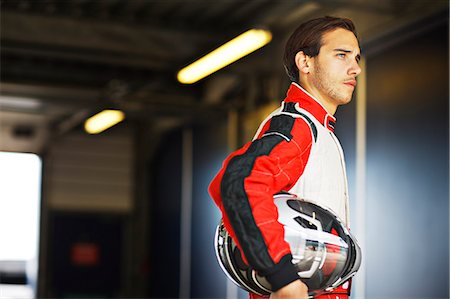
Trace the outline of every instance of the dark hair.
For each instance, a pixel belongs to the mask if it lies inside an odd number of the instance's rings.
[[[286,71],[291,81],[299,82],[299,71],[295,62],[295,57],[298,52],[303,51],[307,56],[314,57],[318,55],[322,44],[322,38],[324,34],[338,28],[342,28],[350,31],[354,33],[355,37],[357,37],[356,29],[353,23],[350,19],[326,16],[321,18],[313,19],[301,24],[291,35],[286,44],[283,60]]]

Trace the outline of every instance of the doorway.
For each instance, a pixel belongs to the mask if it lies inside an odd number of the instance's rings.
[[[41,190],[41,175],[42,163],[40,157],[35,154],[25,153],[0,152],[0,270],[0,298],[36,298],[38,259]]]

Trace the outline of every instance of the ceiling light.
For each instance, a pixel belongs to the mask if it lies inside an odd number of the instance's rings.
[[[122,111],[116,110],[104,110],[91,117],[85,121],[84,127],[86,131],[90,134],[97,134],[111,127],[125,119],[125,115]]]
[[[190,84],[196,82],[201,79],[230,64],[237,60],[262,47],[271,41],[272,36],[270,31],[259,29],[251,29],[228,42],[179,71],[177,77],[180,82],[186,84]]]
[[[0,98],[0,107],[4,107],[22,109],[37,109],[42,107],[41,103],[36,99],[32,98],[28,98],[11,96],[7,96],[1,95]]]

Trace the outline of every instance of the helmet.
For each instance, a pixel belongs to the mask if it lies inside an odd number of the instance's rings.
[[[310,296],[315,296],[325,292],[329,292],[342,284],[354,275],[359,268],[361,261],[361,250],[355,239],[335,214],[330,210],[313,203],[300,199],[294,195],[282,193],[274,196],[274,201],[278,209],[279,216],[278,221],[284,226],[285,234],[285,240],[289,243],[292,254],[292,262],[298,270],[299,277],[308,287]],[[266,279],[245,263],[238,248],[224,227],[222,222],[217,227],[215,238],[215,246],[216,256],[222,269],[229,278],[240,287],[250,292],[262,295],[268,295],[272,292],[270,283]]]

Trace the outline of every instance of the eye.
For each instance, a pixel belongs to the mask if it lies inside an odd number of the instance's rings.
[[[346,54],[344,53],[339,53],[336,55],[340,58],[345,58]]]

